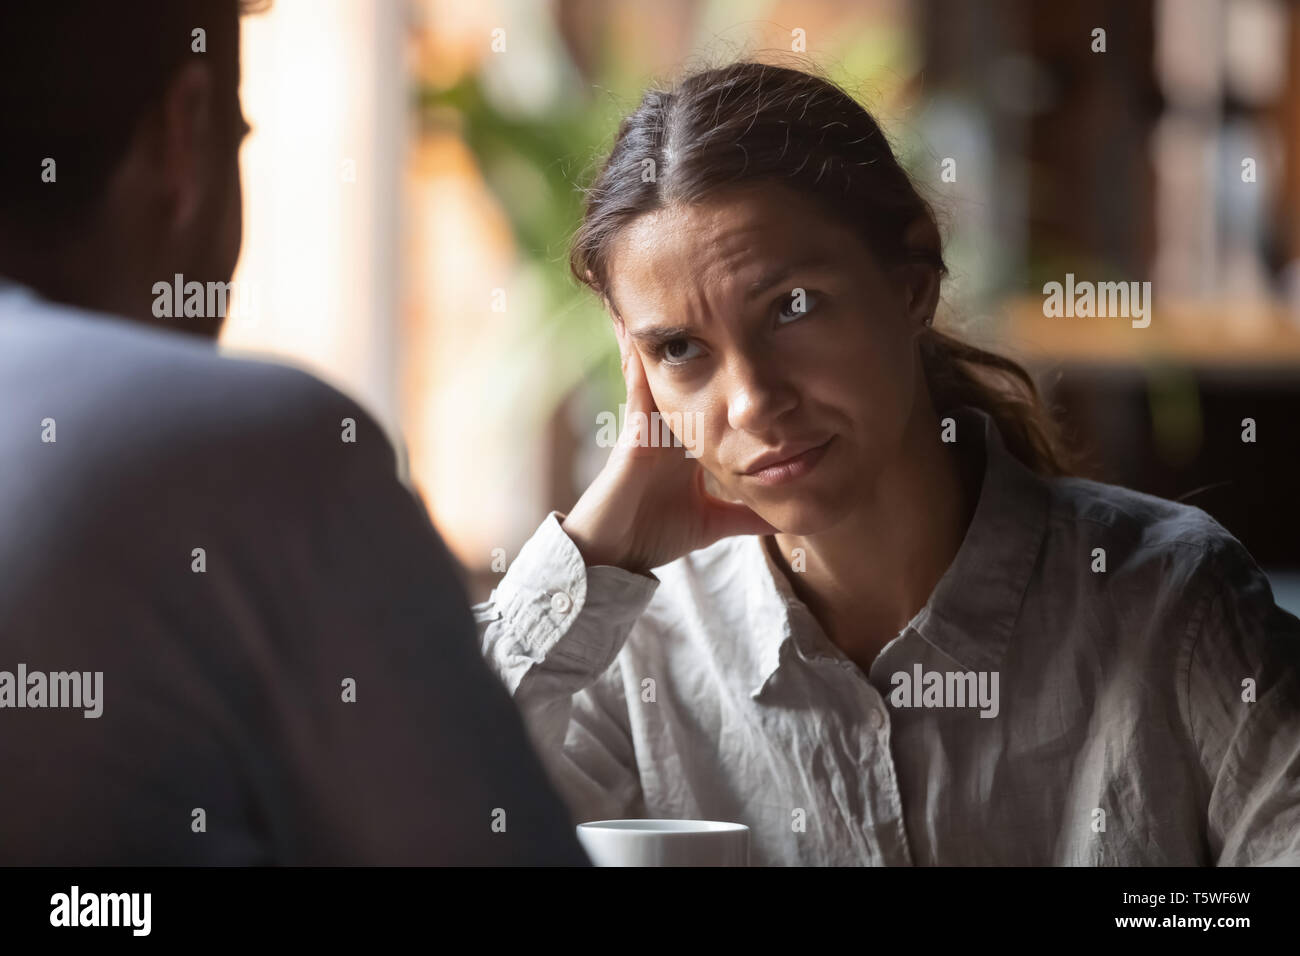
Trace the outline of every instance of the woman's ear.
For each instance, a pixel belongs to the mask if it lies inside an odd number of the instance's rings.
[[[907,317],[910,325],[918,330],[932,325],[939,298],[939,271],[934,264],[927,262],[910,263],[905,270],[905,288]]]
[[[902,270],[904,286],[904,301],[909,324],[918,331],[932,323],[939,299],[940,271],[937,264],[940,260],[940,238],[933,220],[923,215],[912,222],[904,233],[904,243],[907,259]]]

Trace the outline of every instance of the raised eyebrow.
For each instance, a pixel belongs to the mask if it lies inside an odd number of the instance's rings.
[[[766,271],[750,284],[745,294],[745,301],[747,302],[761,295],[787,278],[796,271],[801,269],[826,267],[830,264],[829,260],[821,254],[812,254],[799,259],[780,264]]]

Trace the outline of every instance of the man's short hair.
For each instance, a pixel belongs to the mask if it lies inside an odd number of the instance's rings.
[[[230,123],[230,136],[238,137],[239,14],[266,5],[245,0],[5,0],[0,5],[0,230],[12,238],[55,239],[75,228],[95,210],[110,177],[126,153],[141,119],[159,104],[169,82],[188,61],[202,56],[214,73],[217,116]]]

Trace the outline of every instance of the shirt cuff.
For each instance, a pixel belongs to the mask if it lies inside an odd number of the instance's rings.
[[[586,566],[578,548],[561,527],[562,513],[552,510],[520,552],[491,597],[511,631],[519,636],[528,652],[543,659],[563,638],[562,651],[595,667],[609,666],[624,642],[628,632],[649,603],[660,583],[658,578],[607,565]]]

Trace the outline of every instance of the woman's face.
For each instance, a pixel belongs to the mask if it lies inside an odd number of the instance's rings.
[[[901,272],[891,279],[854,233],[826,218],[811,201],[782,185],[733,188],[699,205],[670,207],[640,216],[621,231],[610,260],[610,294],[616,318],[640,355],[657,408],[683,439],[677,422],[694,421],[697,457],[726,498],[741,501],[778,529],[791,534],[813,534],[833,526],[866,497],[883,469],[900,455],[917,399],[925,395],[914,341],[934,303],[908,289]],[[754,464],[764,456],[783,458],[811,449],[801,468],[755,473]]]

